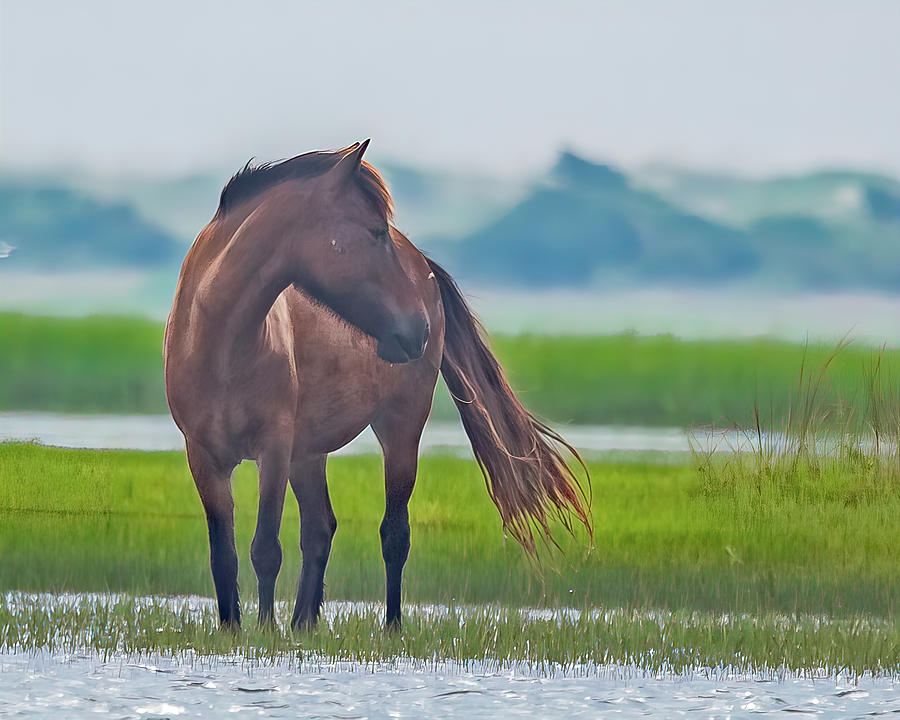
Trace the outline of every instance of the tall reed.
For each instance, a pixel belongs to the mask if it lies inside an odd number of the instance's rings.
[[[829,372],[835,360],[850,344],[844,337],[815,369],[810,368],[805,346],[792,395],[778,404],[788,408],[780,417],[772,410],[762,412],[758,396],[754,402],[753,425],[749,428],[733,427],[726,431],[709,428],[694,428],[689,436],[693,457],[702,481],[703,492],[709,495],[755,496],[768,502],[787,499],[824,502],[839,499],[848,504],[877,501],[887,493],[900,493],[900,392],[884,360],[886,348],[877,349],[862,362],[859,371],[864,380],[863,391],[851,396],[841,396],[830,383]]]

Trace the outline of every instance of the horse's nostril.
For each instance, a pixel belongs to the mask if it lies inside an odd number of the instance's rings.
[[[414,356],[415,348],[407,335],[400,333],[396,333],[394,337],[399,347],[410,357]]]
[[[423,355],[430,332],[429,324],[423,313],[409,318],[399,324],[392,336],[395,346],[405,354],[409,360],[417,359]]]

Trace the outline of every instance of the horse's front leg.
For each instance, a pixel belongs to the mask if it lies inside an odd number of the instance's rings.
[[[227,467],[217,462],[200,445],[187,441],[187,454],[189,465],[207,517],[210,548],[210,563],[217,598],[220,622],[223,627],[236,629],[240,626],[241,614],[238,587],[238,559],[235,546],[234,523],[234,508],[230,478],[233,467]]]
[[[324,597],[324,576],[337,524],[329,496],[325,473],[326,456],[316,456],[305,460],[291,463],[290,482],[297,499],[300,511],[300,543],[302,555],[302,565],[296,603],[292,618],[292,629],[310,629],[316,624]]]
[[[386,574],[386,626],[390,629],[400,628],[401,622],[401,599],[402,573],[409,554],[410,542],[410,530],[408,510],[408,503],[415,483],[417,468],[417,455],[415,450],[386,448],[384,461],[386,498],[384,518],[379,528]]]
[[[258,582],[259,604],[259,612],[258,621],[260,626],[274,624],[274,600],[276,580],[282,563],[282,550],[279,537],[289,470],[289,462],[284,452],[274,451],[262,455],[258,461],[259,475],[259,504],[256,530],[251,546],[251,558]]]
[[[386,574],[386,625],[388,629],[399,629],[401,622],[401,595],[403,570],[409,554],[410,542],[410,531],[408,505],[416,480],[419,442],[430,405],[430,394],[429,404],[418,408],[418,413],[408,409],[417,406],[413,403],[401,404],[402,411],[387,413],[372,427],[383,449],[385,481],[385,513],[379,529]]]

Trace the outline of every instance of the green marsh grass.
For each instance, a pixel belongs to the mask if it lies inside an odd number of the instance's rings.
[[[857,479],[835,473],[828,493],[801,493],[786,503],[782,493],[737,494],[709,489],[709,480],[690,466],[591,463],[595,543],[588,553],[585,538],[560,536],[566,555],[548,553],[538,572],[515,543],[505,538],[474,461],[429,455],[421,460],[418,484],[411,503],[412,549],[405,576],[405,597],[408,602],[593,607],[751,613],[808,613],[847,617],[863,612],[890,619],[895,610],[900,528],[900,497],[889,488],[879,488],[848,505],[843,496],[855,492]],[[205,519],[182,454],[66,450],[23,444],[5,444],[0,453],[0,589],[32,591],[118,591],[133,594],[212,594]],[[329,599],[382,601],[384,576],[378,534],[383,506],[382,464],[377,456],[338,457],[329,461],[329,485],[339,525],[326,580]],[[256,584],[247,555],[255,522],[257,483],[255,467],[244,463],[235,473],[236,521],[243,599],[252,600]],[[292,599],[299,571],[297,505],[289,496],[281,536],[285,559],[276,590],[279,599]]]
[[[611,611],[539,614],[526,610],[495,607],[407,608],[402,633],[384,633],[380,608],[366,605],[326,607],[322,622],[314,631],[295,634],[281,630],[289,624],[289,607],[278,606],[276,628],[261,630],[255,626],[252,606],[247,605],[245,628],[236,633],[219,631],[211,602],[194,608],[176,598],[60,598],[11,594],[0,598],[0,650],[29,652],[39,650],[94,654],[104,659],[137,655],[238,657],[244,662],[279,662],[300,667],[345,662],[373,665],[388,663],[435,668],[450,661],[463,668],[493,671],[520,669],[547,674],[593,674],[612,664],[650,673],[690,673],[700,669],[751,672],[845,675],[896,675],[900,669],[900,628],[887,622],[857,618],[828,620],[812,616],[725,616],[708,613]]]
[[[684,341],[668,336],[644,337],[626,334],[600,337],[495,336],[492,344],[528,407],[555,422],[672,426],[732,422],[744,427],[753,423],[753,397],[780,416],[785,412],[804,353],[811,368],[819,366],[832,350],[825,346],[809,347],[766,339],[739,341]],[[37,410],[63,412],[167,413],[162,377],[162,325],[151,321],[122,317],[49,318],[0,313],[0,410]],[[859,368],[872,354],[867,348],[848,347],[834,360],[827,392],[862,404],[868,389]],[[440,420],[458,417],[445,389],[437,389],[434,416]],[[883,369],[896,375],[900,368],[900,350],[882,353]]]
[[[162,325],[152,321],[128,317],[51,318],[0,312],[0,409],[93,413],[146,413],[167,412],[162,375]]]

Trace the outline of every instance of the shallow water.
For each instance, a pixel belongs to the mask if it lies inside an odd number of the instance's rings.
[[[564,718],[615,715],[619,717],[669,717],[685,715],[712,718],[733,718],[788,713],[793,717],[856,717],[900,712],[900,696],[893,681],[864,679],[855,684],[832,679],[740,677],[721,673],[696,673],[691,676],[653,677],[627,667],[609,666],[582,677],[550,677],[518,672],[491,673],[445,664],[432,668],[406,662],[366,665],[352,663],[252,666],[236,658],[179,659],[118,657],[104,662],[90,655],[0,653],[0,717],[133,718],[219,718],[232,713],[239,717],[396,718],[433,717],[455,719],[518,717]]]
[[[854,682],[822,672],[801,677],[784,672],[737,673],[726,668],[697,668],[687,673],[653,673],[632,665],[512,665],[485,660],[468,663],[403,659],[368,663],[339,661],[311,656],[278,655],[269,660],[249,660],[239,655],[199,655],[185,650],[173,658],[155,654],[133,655],[120,651],[107,658],[79,647],[50,651],[49,645],[35,652],[10,649],[0,652],[0,717],[132,718],[217,718],[236,713],[238,717],[400,718],[409,717],[470,718],[540,717],[545,718],[595,717],[599,715],[669,717],[687,715],[719,719],[790,713],[790,717],[860,717],[900,712],[900,694],[893,679],[864,676]],[[43,606],[115,605],[126,597],[113,594],[36,594],[11,592],[2,597],[12,608],[36,603]],[[137,607],[162,606],[197,617],[213,613],[213,599],[195,596],[133,598]],[[322,619],[328,623],[342,613],[373,611],[372,603],[327,602]],[[446,606],[412,605],[407,612],[436,617],[450,612]],[[577,611],[564,609],[526,611],[539,617]]]
[[[76,415],[30,412],[0,412],[0,442],[13,440],[38,442],[42,444],[63,447],[103,449],[168,450],[184,450],[184,439],[169,415]],[[625,452],[685,453],[689,451],[688,436],[684,430],[673,428],[656,428],[570,425],[564,428],[566,438],[577,447],[590,453]],[[471,455],[470,446],[460,422],[428,422],[423,434],[421,448],[422,453],[447,452]],[[367,428],[361,435],[335,453],[354,455],[380,452],[380,446],[371,429]]]
[[[184,449],[184,439],[170,415],[84,415],[31,412],[0,412],[0,442],[17,441],[36,442],[43,445],[71,448],[139,450],[144,451],[180,451]],[[692,459],[692,448],[702,455],[713,453],[751,452],[760,444],[756,432],[743,429],[665,428],[633,426],[566,425],[558,428],[569,442],[587,458],[613,461],[679,464]],[[472,458],[471,446],[460,422],[430,421],[425,426],[420,445],[420,454],[448,454],[466,458]],[[382,452],[371,427],[332,455],[361,455]],[[788,450],[788,439],[782,433],[761,433],[763,448]],[[818,452],[829,453],[841,447],[841,438],[821,437],[817,442]]]

